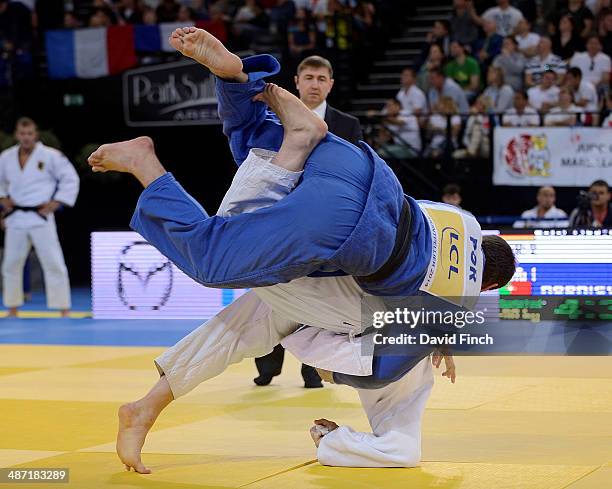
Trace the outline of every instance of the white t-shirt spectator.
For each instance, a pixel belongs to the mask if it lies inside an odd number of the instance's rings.
[[[516,27],[519,22],[523,17],[521,11],[513,7],[509,7],[506,9],[502,9],[499,7],[494,7],[485,11],[481,18],[488,20],[494,20],[496,24],[498,34],[505,37],[513,34]]]
[[[602,124],[603,129],[604,128],[608,128],[612,129],[612,114],[609,114],[604,120]]]
[[[431,129],[436,130],[445,130],[447,127],[447,119],[448,119],[446,115],[438,114],[432,114],[429,118],[429,124]],[[450,119],[451,123],[451,126],[456,126],[461,125],[461,116],[457,115],[453,115]]]
[[[575,95],[575,99],[579,101],[585,99],[589,102],[582,108],[583,111],[590,112],[598,112],[598,97],[596,88],[593,84],[582,79],[580,85]]]
[[[399,101],[402,107],[402,113],[408,115],[414,114],[416,110],[422,113],[427,111],[427,100],[423,91],[415,85],[413,85],[407,90],[403,88],[397,93],[395,98]]]
[[[540,119],[536,110],[532,107],[527,106],[522,114],[518,114],[517,110],[514,107],[508,110],[503,116],[502,121],[503,125],[508,125],[514,127],[535,127],[540,125]]]
[[[599,53],[592,59],[587,52],[575,53],[570,62],[570,66],[580,68],[582,72],[583,80],[591,82],[596,86],[598,85],[602,78],[603,73],[610,73],[611,69],[611,60],[609,56],[604,53]]]
[[[566,109],[559,107],[555,107],[551,108],[550,112],[545,116],[544,121],[545,125],[564,123],[571,117],[571,114],[577,114],[581,112],[581,108],[573,104],[572,104]]]
[[[395,133],[392,137],[395,144],[403,144],[408,143],[412,148],[418,152],[422,150],[422,145],[420,133],[420,129],[417,118],[411,115],[401,115],[397,118],[405,123],[401,125],[390,124],[387,120],[384,124]]]
[[[552,70],[558,74],[564,74],[567,69],[566,63],[558,56],[552,53],[550,53],[543,61],[539,56],[535,56],[529,59],[525,68],[525,73],[531,75],[533,80],[536,84],[540,82],[543,73],[548,70]]]
[[[538,206],[525,211],[521,215],[521,220],[516,221],[513,225],[514,228],[564,228],[569,226],[567,213],[561,209],[554,206],[544,213],[542,217],[538,217]]]
[[[523,36],[516,35],[515,40],[517,41],[519,50],[523,51],[524,50],[532,48],[537,46],[540,40],[540,36],[537,34],[530,31],[527,35]]]
[[[560,88],[554,85],[545,90],[538,86],[533,87],[528,90],[528,99],[531,106],[537,110],[541,110],[543,103],[554,104],[558,103],[558,99]]]

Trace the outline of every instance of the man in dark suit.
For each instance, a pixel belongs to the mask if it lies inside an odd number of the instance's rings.
[[[311,56],[304,59],[298,66],[294,80],[298,91],[300,100],[327,123],[330,132],[355,145],[363,138],[362,131],[359,120],[355,117],[331,107],[326,100],[334,84],[332,64],[326,59],[319,56]],[[255,360],[259,375],[253,381],[258,385],[268,385],[274,376],[281,374],[284,357],[284,348],[278,344],[271,353]],[[314,388],[323,387],[320,377],[313,367],[303,364],[301,370],[306,388]]]

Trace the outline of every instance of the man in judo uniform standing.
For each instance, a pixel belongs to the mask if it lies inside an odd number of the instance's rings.
[[[236,178],[248,178],[248,162],[269,163],[288,172],[300,172],[306,160],[300,183],[275,204],[235,215],[209,217],[162,167],[148,138],[103,146],[89,157],[94,171],[125,171],[134,174],[145,187],[131,225],[187,274],[204,285],[216,287],[260,287],[242,297],[184,340],[156,361],[164,376],[144,399],[121,408],[118,452],[125,465],[147,473],[139,455],[148,430],[165,405],[243,357],[265,355],[284,337],[314,336],[308,341],[301,340],[293,351],[302,349],[301,361],[342,375],[333,378],[360,388],[358,377],[378,389],[411,377],[431,350],[407,354],[407,360],[391,366],[361,358],[351,339],[363,331],[359,304],[363,295],[408,295],[423,294],[468,297],[507,283],[515,269],[511,248],[499,237],[483,237],[473,216],[433,203],[418,203],[402,193],[401,186],[387,165],[364,143],[359,148],[325,132],[325,127],[313,123],[301,110],[308,110],[293,96],[273,86],[265,90],[264,77],[279,71],[278,63],[270,56],[256,56],[242,61],[227,51],[222,44],[203,30],[188,28],[176,31],[170,40],[177,49],[208,67],[218,78],[219,109],[236,163],[240,165]],[[309,350],[323,352],[335,335],[343,338],[345,349],[334,347],[334,353],[345,352],[346,366],[321,358],[307,358]],[[409,466],[408,461],[377,460],[367,456],[354,466]],[[270,116],[262,102],[268,103],[283,123]],[[300,323],[316,326],[295,332]],[[206,369],[193,368],[205,360]],[[324,440],[342,431],[334,429]],[[231,195],[223,201],[231,208]]]

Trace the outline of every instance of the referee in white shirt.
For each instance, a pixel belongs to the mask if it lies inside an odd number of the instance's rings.
[[[6,227],[2,268],[4,306],[9,309],[9,317],[17,316],[17,308],[23,304],[23,268],[31,247],[35,250],[43,271],[48,308],[59,309],[64,317],[68,316],[71,305],[69,279],[55,224],[54,212],[62,206],[74,206],[79,190],[79,178],[73,166],[62,153],[39,142],[36,123],[27,117],[17,120],[15,134],[18,144],[0,153],[0,202]]]

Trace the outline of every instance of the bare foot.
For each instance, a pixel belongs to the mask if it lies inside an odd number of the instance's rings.
[[[70,317],[70,309],[60,310],[60,314],[62,318],[66,318]]]
[[[6,318],[14,318],[18,317],[18,315],[17,308],[9,308],[7,314]]]
[[[295,96],[286,90],[274,84],[269,83],[261,93],[252,100],[264,102],[276,113],[282,123],[284,130],[283,146],[310,153],[314,148],[325,136],[328,130],[327,124]]]
[[[171,35],[169,39],[170,45],[186,56],[191,58],[210,69],[214,74],[222,78],[234,78],[242,73],[243,66],[240,58],[226,49],[222,42],[206,31],[193,27],[183,27],[175,30]]]
[[[137,402],[122,405],[118,410],[119,426],[116,447],[118,455],[128,471],[132,469],[139,473],[148,474],[152,471],[144,465],[141,460],[141,451],[148,433],[157,417],[157,413],[143,408]]]
[[[144,136],[127,141],[102,145],[89,156],[88,162],[94,172],[100,172],[113,171],[133,173],[136,168],[143,162],[155,157],[153,142],[149,137]]]

